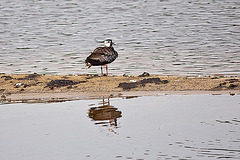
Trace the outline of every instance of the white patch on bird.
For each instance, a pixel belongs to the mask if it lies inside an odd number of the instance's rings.
[[[104,41],[104,46],[106,47],[110,47],[111,46],[111,42],[109,41]]]
[[[87,62],[86,65],[90,67],[92,66],[91,63]]]

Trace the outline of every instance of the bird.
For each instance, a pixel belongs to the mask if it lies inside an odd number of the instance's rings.
[[[102,71],[103,66],[106,66],[106,74],[108,77],[108,69],[107,65],[113,62],[118,56],[118,52],[113,49],[112,45],[115,44],[111,39],[107,39],[103,41],[96,41],[99,42],[104,43],[104,47],[98,47],[91,52],[91,54],[86,58],[85,63],[88,68],[90,68],[92,66],[101,66],[101,74],[103,77],[103,69]]]

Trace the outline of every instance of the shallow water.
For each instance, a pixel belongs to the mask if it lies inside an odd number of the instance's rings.
[[[35,72],[45,74],[66,74],[99,73],[100,67],[93,67],[90,69],[85,68],[84,60],[94,48],[101,45],[95,42],[94,38],[101,40],[111,37],[118,45],[114,47],[119,53],[119,58],[109,67],[111,75],[132,74],[140,74],[144,71],[157,74],[192,75],[206,75],[218,73],[223,74],[239,74],[240,70],[240,23],[239,19],[240,11],[240,4],[239,0],[206,0],[202,1],[196,0],[175,0],[121,1],[116,0],[110,1],[103,0],[99,1],[84,0],[80,1],[76,0],[56,1],[23,1],[25,0],[13,1],[6,0],[0,2],[0,72],[9,73],[31,73]]]
[[[102,100],[84,100],[58,103],[42,104],[14,104],[0,105],[0,160],[17,159],[33,160],[43,159],[48,160],[57,159],[59,160],[70,159],[143,159],[147,160],[160,159],[239,159],[240,155],[240,103],[239,96],[221,95],[171,95],[167,96],[152,96],[127,99],[115,98],[108,101],[106,98],[104,104]]]

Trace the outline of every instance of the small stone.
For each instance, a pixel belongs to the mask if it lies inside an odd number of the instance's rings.
[[[67,87],[67,89],[72,89],[73,88],[71,84],[70,86]]]
[[[0,93],[1,92],[5,91],[5,89],[0,89]]]
[[[24,88],[26,88],[32,85],[24,84]]]
[[[231,84],[229,86],[230,89],[236,88],[234,87],[237,87],[237,85]]]
[[[15,83],[15,88],[18,88],[22,86],[23,85],[25,84],[23,83],[17,83],[16,85]]]
[[[10,76],[4,76],[0,77],[5,79],[6,82],[6,80],[10,80],[14,79]]]
[[[6,99],[6,95],[4,93],[1,97],[1,99]]]
[[[123,95],[124,94],[120,93],[118,95],[119,97]]]
[[[228,79],[225,81],[229,81],[229,83],[239,82],[238,81],[240,80],[233,78],[232,79]]]
[[[150,74],[146,72],[142,72],[144,73],[138,76],[141,77],[146,77],[150,76]]]
[[[163,85],[164,84],[169,83],[169,81],[167,80],[162,80]]]

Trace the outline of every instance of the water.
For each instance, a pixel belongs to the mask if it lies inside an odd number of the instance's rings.
[[[12,104],[0,105],[0,160],[18,159],[31,160],[48,160],[56,159],[60,160],[73,159],[114,159],[118,160],[123,159],[147,160],[158,159],[222,159],[240,159],[240,106],[239,95],[234,96],[226,95],[170,95],[168,96],[153,96],[128,99],[115,98],[108,101],[106,98],[104,104],[102,100],[83,100],[59,103],[39,104]]]
[[[0,72],[9,73],[31,73],[35,72],[45,74],[70,74],[99,73],[100,67],[93,67],[90,69],[85,68],[84,60],[94,48],[102,45],[96,43],[93,39],[103,40],[107,38],[113,39],[117,44],[115,48],[119,53],[119,58],[109,67],[111,75],[134,74],[139,74],[145,71],[154,74],[194,75],[225,74],[239,74],[240,70],[240,4],[239,0],[187,0],[172,0],[122,1],[116,0],[108,1],[104,0],[98,1],[86,0],[44,1],[33,0],[25,1],[25,0],[13,1],[5,0],[0,2]]]

